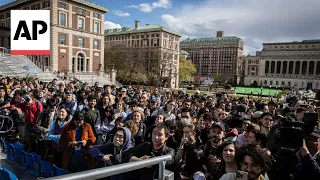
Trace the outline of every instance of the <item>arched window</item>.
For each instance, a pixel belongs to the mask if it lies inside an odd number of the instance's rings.
[[[273,74],[275,71],[275,62],[273,60],[271,63],[271,72],[269,73]]]
[[[302,74],[305,75],[307,71],[307,63],[308,62],[304,61],[302,63]]]
[[[299,74],[300,68],[300,62],[298,61],[297,60],[295,70],[295,74]]]
[[[77,59],[78,68],[77,66],[78,71],[84,71],[85,62],[84,55],[81,53],[79,53]]]
[[[277,68],[276,73],[279,74],[280,74],[281,70],[281,61],[278,61],[277,64]]]
[[[265,70],[265,74],[268,74],[269,72],[269,65],[270,65],[269,61],[266,61]]]
[[[287,73],[292,74],[293,74],[293,69],[294,63],[295,62],[291,61],[289,63],[289,72]]]
[[[313,75],[314,74],[314,70],[315,62],[314,61],[310,61],[309,64],[309,68],[308,73],[309,75]]]
[[[284,61],[283,64],[282,74],[286,74],[287,73],[286,68],[287,70],[287,61]]]

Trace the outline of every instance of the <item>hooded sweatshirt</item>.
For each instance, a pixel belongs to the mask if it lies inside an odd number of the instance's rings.
[[[97,145],[93,146],[89,151],[92,156],[98,159],[103,159],[104,156],[108,154],[112,154],[115,158],[111,158],[112,163],[113,165],[122,163],[122,153],[126,151],[132,147],[131,138],[131,132],[128,128],[124,127],[120,128],[124,131],[125,137],[125,139],[122,147],[119,151],[114,145],[113,142],[105,143],[107,144]]]

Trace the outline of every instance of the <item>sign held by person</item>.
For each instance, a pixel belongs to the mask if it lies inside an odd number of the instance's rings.
[[[11,55],[50,55],[50,10],[11,10]]]

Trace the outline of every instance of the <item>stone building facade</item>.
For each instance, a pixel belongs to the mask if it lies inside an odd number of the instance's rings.
[[[185,50],[189,53],[193,63],[197,66],[197,78],[201,81],[213,81],[219,79],[220,82],[227,82],[232,83],[239,84],[240,80],[241,73],[242,61],[244,42],[239,38],[235,36],[224,36],[223,31],[217,31],[217,37],[213,38],[197,38],[191,39],[189,38],[181,41],[180,46],[181,50]]]
[[[104,47],[104,14],[109,10],[106,8],[86,0],[17,0],[0,7],[0,25],[4,25],[6,27],[10,27],[10,16],[6,16],[12,10],[29,10],[48,9],[51,13],[51,43],[50,48],[51,52],[50,56],[44,56],[34,55],[28,57],[43,70],[58,71],[62,72],[66,74],[71,73],[91,73],[96,72],[100,69],[103,69]]]
[[[135,48],[143,50],[150,50],[150,52],[154,50],[159,50],[160,54],[161,54],[160,65],[163,70],[160,75],[162,80],[164,81],[163,85],[170,88],[175,88],[179,87],[179,53],[180,55],[179,40],[181,35],[178,33],[156,24],[147,24],[143,26],[140,26],[140,21],[135,21],[135,27],[130,28],[125,27],[116,29],[105,29],[105,42],[106,46],[118,43]]]
[[[244,83],[247,85],[251,85],[255,80],[259,86],[277,87],[286,86],[300,88],[316,89],[320,88],[320,40],[305,40],[300,42],[296,41],[291,42],[273,43],[264,43],[262,51],[255,56],[245,56],[245,74]]]

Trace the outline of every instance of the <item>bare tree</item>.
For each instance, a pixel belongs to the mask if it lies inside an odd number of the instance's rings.
[[[133,82],[137,82],[142,81],[148,84],[153,85],[157,85],[160,81],[162,77],[168,76],[168,72],[170,71],[170,65],[172,61],[173,57],[173,53],[168,51],[163,52],[160,48],[154,47],[144,48],[146,47],[130,47],[123,44],[112,44],[106,46],[105,51],[105,63],[106,71],[108,70],[107,67],[113,66],[117,71],[119,80],[122,82],[130,84]]]

